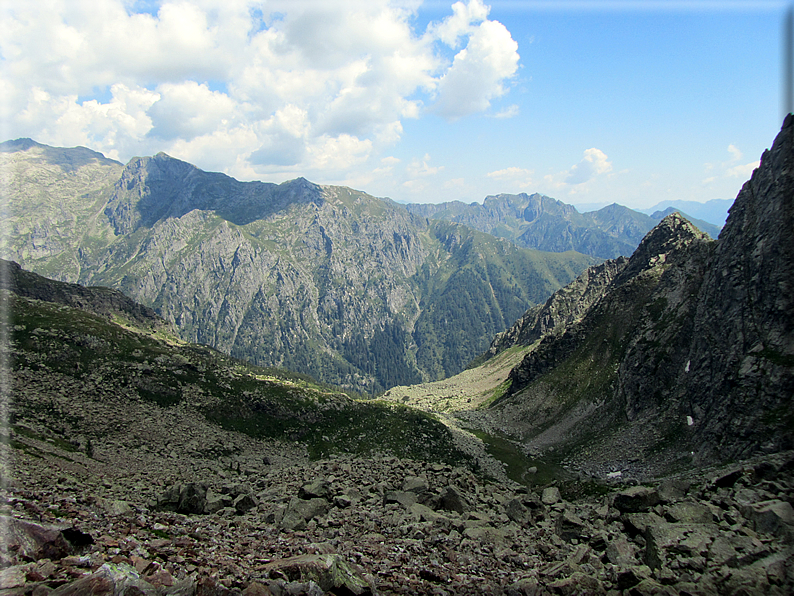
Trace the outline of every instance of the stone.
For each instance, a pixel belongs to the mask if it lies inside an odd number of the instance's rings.
[[[208,489],[206,494],[205,503],[205,513],[210,514],[216,513],[224,508],[233,506],[233,498],[227,494],[220,494],[215,492],[211,489]]]
[[[720,531],[714,526],[703,524],[685,524],[663,522],[659,524],[648,525],[643,535],[646,542],[645,561],[651,568],[658,569],[666,565],[669,560],[678,559],[685,557],[698,557],[707,555],[709,546],[716,537],[720,535]]]
[[[341,508],[349,508],[352,504],[352,500],[349,496],[345,495],[336,495],[333,500],[334,506]]]
[[[569,510],[565,510],[556,518],[555,531],[559,537],[569,542],[575,539],[580,540],[587,537],[588,533],[588,529],[582,519],[577,516]]]
[[[429,484],[426,478],[412,476],[408,476],[404,481],[402,485],[402,490],[406,492],[421,493],[429,490]]]
[[[552,486],[544,489],[542,493],[541,500],[543,504],[548,506],[553,505],[557,503],[561,500],[561,495],[558,487]]]
[[[373,590],[358,567],[346,561],[337,554],[317,554],[313,555],[301,555],[268,563],[263,568],[263,572],[272,577],[284,576],[291,582],[305,582],[313,581],[325,592],[346,593],[358,596],[372,594]]]
[[[643,580],[638,584],[632,587],[629,592],[630,596],[679,596],[678,591],[669,586],[663,585],[650,578],[648,578]]]
[[[133,514],[134,512],[128,502],[121,500],[112,500],[106,504],[107,511],[110,515],[119,516],[128,516]]]
[[[15,588],[24,585],[27,581],[26,577],[28,572],[28,565],[17,565],[0,570],[0,589],[6,589]]]
[[[435,522],[441,519],[442,516],[426,506],[419,503],[414,503],[409,508],[409,512],[420,521]]]
[[[242,596],[272,596],[272,591],[266,586],[258,582],[254,581],[245,588],[242,593]]]
[[[328,499],[331,491],[331,484],[324,478],[320,478],[301,486],[298,494],[299,498],[307,500],[318,498]]]
[[[178,504],[176,510],[178,513],[189,514],[203,514],[205,510],[207,489],[206,485],[199,483],[187,483],[180,492]]]
[[[724,536],[717,536],[710,546],[707,555],[707,560],[716,565],[731,564],[735,562],[737,558],[737,552],[729,539]]]
[[[464,529],[463,535],[467,538],[484,543],[493,544],[499,546],[504,546],[510,538],[511,534],[508,530],[489,526],[475,526]]]
[[[637,513],[649,511],[651,507],[659,504],[660,500],[658,492],[654,489],[643,486],[634,486],[613,495],[611,503],[616,509],[622,513]]]
[[[56,527],[39,524],[10,517],[1,517],[0,524],[5,530],[4,540],[6,549],[12,549],[22,556],[32,560],[36,560],[45,558],[53,560],[60,559],[73,553],[75,548],[66,538],[62,529]]]
[[[505,506],[505,510],[506,514],[510,519],[512,521],[519,524],[523,524],[531,521],[532,517],[530,510],[518,499],[511,499]]]
[[[709,507],[703,504],[690,501],[685,501],[668,506],[665,515],[667,521],[683,523],[713,523],[713,515]]]
[[[605,553],[607,560],[614,565],[621,567],[628,567],[638,564],[634,555],[634,550],[631,544],[623,534],[608,543]]]
[[[243,514],[256,507],[257,503],[256,499],[250,494],[241,494],[233,501],[233,506],[238,514]]]
[[[299,530],[306,527],[306,523],[317,516],[325,514],[329,508],[329,503],[323,498],[318,497],[306,500],[298,498],[291,499],[280,523],[281,530]]]
[[[751,521],[756,532],[777,535],[790,543],[794,542],[794,509],[789,502],[775,499],[756,503],[743,508],[743,513],[747,519]]]
[[[657,490],[661,502],[668,503],[680,500],[684,498],[688,492],[691,486],[691,481],[680,479],[668,479],[661,482],[657,488]]]
[[[52,596],[113,596],[117,595],[130,596],[160,596],[157,588],[142,579],[134,568],[124,563],[115,564],[111,563],[106,563],[93,573],[68,584],[61,586],[52,592]]]
[[[596,578],[580,572],[574,572],[568,577],[555,581],[548,586],[552,593],[562,596],[606,596],[607,592],[602,583]]]
[[[438,508],[448,511],[453,511],[461,514],[468,511],[469,507],[461,493],[454,486],[446,486],[442,492],[438,504]]]
[[[385,493],[383,503],[386,505],[396,503],[400,504],[407,509],[417,502],[417,496],[415,492],[399,491],[390,491]]]

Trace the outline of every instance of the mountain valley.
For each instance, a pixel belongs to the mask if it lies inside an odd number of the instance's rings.
[[[40,274],[64,281],[117,288],[174,324],[181,339],[205,344],[260,365],[288,368],[358,392],[375,393],[393,385],[440,379],[463,370],[470,360],[485,349],[493,335],[510,325],[531,304],[542,302],[552,292],[570,281],[597,259],[574,252],[552,253],[527,250],[460,225],[416,217],[395,203],[342,187],[322,187],[300,178],[283,184],[241,183],[222,174],[204,172],[164,154],[133,160],[125,166],[85,149],[58,149],[25,140],[3,143],[0,158],[8,177],[9,198],[4,257]]]
[[[563,218],[547,228],[563,240],[559,253],[533,251],[454,222],[435,220],[357,191],[296,180],[282,184],[242,183],[159,154],[122,165],[86,149],[62,150],[23,140],[4,143],[1,154],[10,177],[10,215],[0,271],[4,372],[0,534],[0,596],[82,595],[213,596],[368,594],[648,595],[787,594],[794,592],[794,245],[794,114],[790,117],[735,201],[718,240],[711,239],[679,213],[671,213],[643,234],[619,219],[638,244],[625,252],[607,231],[585,233]],[[607,260],[569,251],[574,241],[619,251]],[[540,212],[566,207],[532,194]],[[520,200],[503,196],[487,202],[497,206]]]

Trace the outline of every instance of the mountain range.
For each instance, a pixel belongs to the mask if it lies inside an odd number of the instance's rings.
[[[648,215],[617,204],[610,205],[596,211],[579,213],[575,207],[544,195],[523,193],[518,195],[504,194],[486,197],[482,204],[456,201],[434,204],[409,204],[405,207],[411,212],[425,217],[460,223],[495,236],[508,239],[522,247],[553,252],[572,250],[604,259],[630,255],[645,235],[664,217],[677,209],[670,207]],[[690,221],[715,239],[721,227],[689,217]]]
[[[27,269],[61,281],[117,288],[172,322],[183,340],[205,344],[259,365],[283,367],[361,392],[373,393],[394,385],[442,378],[462,370],[473,357],[485,350],[494,334],[510,325],[529,305],[541,302],[598,259],[576,252],[554,253],[528,250],[461,225],[417,216],[398,204],[343,187],[319,186],[301,178],[280,184],[241,182],[222,174],[206,172],[164,154],[134,159],[124,165],[84,148],[58,149],[23,139],[0,145],[0,165],[8,175],[3,255]]]

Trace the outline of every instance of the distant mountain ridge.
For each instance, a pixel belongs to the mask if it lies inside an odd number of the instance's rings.
[[[671,208],[682,212],[686,212],[686,217],[694,223],[698,219],[720,228],[724,225],[728,215],[729,210],[735,200],[732,199],[713,199],[702,203],[694,201],[678,200],[670,200],[661,202],[647,209],[639,209],[640,212],[656,217],[656,212],[662,212],[668,214]]]
[[[259,365],[283,367],[362,392],[375,392],[390,386],[440,378],[459,371],[530,305],[538,303],[597,260],[581,254],[530,251],[455,223],[425,220],[393,202],[347,188],[317,185],[301,178],[284,183],[240,182],[223,174],[207,172],[163,154],[131,160],[126,166],[83,148],[60,150],[24,139],[0,144],[0,165],[8,174],[8,207],[2,256],[32,271],[62,281],[115,288],[154,310],[174,325],[184,340],[208,345]]]
[[[642,239],[667,213],[655,213],[651,216],[616,204],[609,205],[596,211],[579,213],[575,207],[538,193],[532,194],[521,193],[517,195],[503,194],[486,197],[482,204],[476,203],[467,204],[457,201],[435,204],[409,204],[405,206],[410,212],[429,218],[457,222],[487,233],[510,240],[523,247],[546,251],[558,252],[572,250],[604,259],[630,255]],[[703,221],[692,221],[712,237],[719,235],[719,228]]]

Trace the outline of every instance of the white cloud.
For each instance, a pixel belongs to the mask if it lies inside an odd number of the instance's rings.
[[[608,157],[600,150],[596,148],[590,148],[585,151],[583,159],[569,170],[564,180],[566,184],[571,184],[575,185],[582,184],[601,174],[607,173],[612,170],[612,164],[608,161]]]
[[[491,100],[506,94],[504,81],[514,76],[518,66],[518,47],[507,29],[498,21],[483,21],[472,32],[467,46],[457,53],[451,66],[438,83],[438,99],[434,109],[444,117],[453,120],[470,114],[489,109]]]
[[[179,84],[167,83],[158,86],[159,100],[154,103],[148,111],[153,127],[149,134],[164,140],[169,140],[177,138],[188,139],[204,135],[223,127],[229,127],[237,118],[238,104],[227,95],[218,91],[211,91],[206,84],[199,84],[193,81],[187,81]]]
[[[500,111],[493,115],[493,117],[498,119],[511,118],[515,117],[519,115],[519,105],[513,104]]]
[[[134,13],[135,3],[125,0],[9,0],[0,5],[0,52],[4,61],[0,81],[0,115],[11,137],[26,136],[57,145],[86,145],[120,159],[161,151],[195,161],[200,168],[214,168],[254,178],[285,169],[324,179],[347,176],[342,170],[355,166],[400,141],[405,120],[419,118],[430,108],[450,120],[489,109],[492,100],[505,94],[518,65],[517,45],[503,24],[488,19],[489,8],[480,0],[454,3],[449,17],[416,31],[417,0],[340,0],[333,2],[273,0],[265,4],[252,0],[162,0],[155,14]],[[443,57],[440,43],[458,52],[451,62]],[[514,116],[518,109],[512,105],[495,116]]]
[[[523,189],[531,187],[534,183],[532,170],[516,167],[507,168],[487,173],[487,177],[497,180],[506,184],[514,185]]]
[[[406,170],[409,176],[413,178],[420,177],[431,176],[436,174],[443,170],[444,166],[435,166],[435,167],[428,165],[431,158],[429,154],[425,154],[422,160],[415,159],[407,166]]]
[[[458,1],[452,5],[453,14],[439,22],[431,24],[429,28],[430,34],[452,48],[458,47],[462,37],[469,35],[473,32],[473,23],[478,23],[486,20],[491,8],[486,6],[479,0],[470,0],[468,4]]]
[[[705,163],[705,173],[712,174],[702,180],[702,185],[709,185],[722,179],[731,178],[742,180],[746,180],[750,178],[754,169],[760,165],[760,161],[758,160],[743,164],[739,163],[743,158],[743,152],[733,144],[729,144],[727,150],[731,157],[725,161],[717,163]]]

